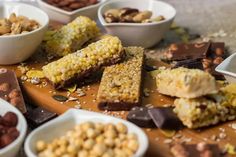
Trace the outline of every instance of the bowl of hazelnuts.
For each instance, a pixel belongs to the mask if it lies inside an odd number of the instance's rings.
[[[3,157],[13,157],[17,156],[18,153],[25,137],[27,129],[27,124],[25,119],[21,112],[13,106],[4,100],[2,99],[0,99],[0,156]]]

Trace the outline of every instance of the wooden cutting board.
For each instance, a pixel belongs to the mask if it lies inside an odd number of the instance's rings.
[[[48,84],[44,87],[41,85],[34,85],[29,82],[25,81],[21,81],[20,77],[22,75],[18,67],[20,65],[13,65],[11,66],[0,66],[3,67],[14,70],[16,72],[22,87],[25,96],[30,103],[38,105],[43,107],[51,111],[61,114],[70,108],[77,107],[79,102],[82,109],[84,109],[120,117],[125,119],[128,112],[121,111],[119,112],[108,112],[100,111],[97,107],[96,96],[99,85],[99,81],[82,87],[85,91],[86,95],[82,97],[78,97],[74,92],[69,96],[78,98],[78,102],[72,101],[62,103],[57,101],[52,98],[52,95],[58,94],[66,96],[68,95],[68,91],[58,91],[54,90],[52,86]],[[147,152],[146,157],[171,157],[169,150],[169,146],[168,142],[172,139],[172,141],[185,141],[188,143],[197,143],[202,141],[206,141],[210,143],[219,143],[222,148],[228,143],[236,145],[236,130],[230,126],[233,122],[228,122],[226,123],[217,125],[217,126],[207,128],[200,130],[196,130],[184,129],[176,132],[176,138],[175,139],[167,137],[161,130],[157,129],[143,129],[147,134],[149,138],[149,147]],[[151,76],[150,74],[146,72],[144,80],[144,88],[150,89],[150,96],[142,98],[142,104],[150,106],[162,106],[169,105],[173,104],[173,98],[172,98],[159,94],[156,90],[155,80]],[[32,58],[25,62],[30,69],[40,69],[45,63],[43,58],[39,52],[40,55],[37,54]],[[163,63],[156,61],[148,61],[149,63],[158,67],[164,65]],[[218,141],[213,138],[215,136],[219,136],[224,131],[226,137]]]

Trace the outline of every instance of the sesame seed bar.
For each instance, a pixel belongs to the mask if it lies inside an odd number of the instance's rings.
[[[43,43],[43,47],[47,53],[51,56],[61,57],[73,52],[74,52],[82,48],[83,45],[88,41],[94,38],[98,35],[99,31],[98,27],[97,27],[96,23],[87,17],[82,16],[78,16],[75,20],[59,29],[54,31],[48,31],[45,36]]]
[[[139,105],[141,100],[140,99],[140,95],[142,76],[142,69],[144,57],[144,49],[140,47],[126,47],[125,50],[126,56],[125,61],[119,64],[113,65],[105,68],[99,88],[97,97],[98,101],[99,102],[98,107],[103,110],[128,110],[135,106]]]
[[[159,70],[159,73],[157,73],[156,80],[157,90],[162,94],[184,98],[194,98],[202,96],[208,94],[216,93],[217,91],[216,82],[213,76],[212,76],[208,73],[201,70],[195,69],[190,69],[179,67],[181,68],[171,69],[163,69]]]
[[[192,129],[208,126],[217,124],[217,123],[236,119],[236,94],[234,93],[224,91],[220,91],[219,93],[211,95],[207,97],[203,97],[192,99],[188,99],[182,98],[176,99],[174,103],[175,107],[174,111],[183,123],[183,124],[189,128],[194,128]]]
[[[121,42],[117,37],[110,36],[89,45],[85,48],[77,51],[77,52],[69,54],[58,60],[50,63],[42,67],[43,71],[43,72],[48,80],[53,84],[55,88],[61,88],[69,85],[72,83],[81,82],[84,78],[84,77],[88,76],[98,70],[103,66],[110,65],[114,64],[118,62],[123,58],[124,54],[123,48]]]

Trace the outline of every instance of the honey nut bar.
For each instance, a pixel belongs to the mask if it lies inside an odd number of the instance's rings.
[[[181,68],[172,69],[168,69],[160,70],[156,77],[156,80],[157,90],[162,94],[184,98],[194,98],[209,94],[216,93],[217,91],[216,82],[213,76],[203,71],[196,69],[190,69],[179,67]]]
[[[128,110],[135,106],[139,105],[141,100],[140,99],[141,88],[142,74],[142,69],[144,57],[144,49],[140,47],[127,47],[125,48],[124,48],[126,55],[125,61],[119,64],[113,65],[105,68],[99,88],[97,97],[99,102],[98,107],[103,110]]]
[[[203,97],[192,99],[188,99],[182,98],[176,99],[174,103],[175,107],[174,111],[183,123],[183,124],[189,128],[198,128],[207,126],[214,125],[222,121],[234,120],[236,117],[236,94],[228,91],[221,90],[219,93],[207,96],[208,97]]]
[[[50,63],[42,67],[43,71],[43,72],[48,80],[53,84],[55,88],[61,88],[69,85],[72,83],[77,83],[81,81],[87,76],[91,74],[95,71],[106,65],[110,65],[114,64],[118,62],[123,58],[124,54],[123,48],[121,42],[117,37],[109,36],[107,37],[102,39],[96,42],[89,45],[85,48],[77,51],[77,52],[70,54],[69,54],[58,60]]]
[[[82,48],[83,45],[90,40],[94,38],[99,34],[99,30],[95,22],[88,18],[89,17],[80,16],[75,19],[75,20],[68,24],[57,30],[47,32],[43,41],[43,47],[47,53],[51,56],[62,57],[70,53],[72,53]]]

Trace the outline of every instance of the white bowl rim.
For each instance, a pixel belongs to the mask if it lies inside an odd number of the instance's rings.
[[[24,117],[20,111],[16,108],[4,100],[0,98],[0,105],[7,106],[7,108],[11,109],[12,112],[16,113],[18,117],[18,121],[21,120],[22,126],[22,131],[18,131],[20,132],[20,135],[11,143],[7,146],[1,149],[0,150],[0,155],[7,152],[12,149],[22,140],[23,140],[26,134],[27,130],[27,123]]]
[[[221,63],[215,68],[216,71],[225,75],[236,77],[236,73],[235,73],[225,70],[225,68],[230,61],[231,63],[231,61],[235,56],[236,58],[236,52],[234,53],[228,57]]]
[[[148,0],[151,1],[156,1],[156,2],[165,4],[172,8],[174,12],[174,15],[170,18],[166,19],[162,21],[149,23],[109,23],[105,22],[105,21],[101,12],[101,11],[105,6],[110,4],[119,2],[124,1],[126,0],[111,0],[109,1],[108,1],[101,5],[98,10],[98,18],[102,25],[105,26],[135,26],[140,27],[153,25],[157,25],[173,20],[175,17],[177,12],[175,8],[170,4],[169,3],[157,0]],[[145,0],[144,1],[145,3]]]
[[[49,18],[47,14],[47,12],[46,14],[43,10],[32,5],[22,3],[16,2],[4,2],[3,5],[9,4],[12,5],[20,5],[28,7],[30,7],[37,10],[43,14],[45,16],[46,20],[45,24],[34,30],[23,34],[19,34],[6,36],[0,36],[0,39],[8,38],[12,38],[19,37],[27,36],[34,33],[39,31],[43,29],[48,26],[49,22]]]
[[[141,136],[145,138],[147,140],[143,141],[142,140],[143,146],[144,147],[139,147],[139,148],[136,153],[135,156],[140,156],[146,152],[149,145],[148,139],[146,134],[145,134],[143,130],[134,124],[130,122],[123,119],[111,116],[96,112],[79,109],[75,109],[71,108],[64,113],[58,117],[44,124],[30,133],[26,139],[25,141],[24,148],[26,155],[30,156],[36,156],[35,153],[33,153],[29,146],[31,140],[33,136],[35,136],[36,133],[41,131],[45,128],[46,128],[52,124],[56,123],[60,123],[60,121],[67,117],[72,117],[75,115],[79,115],[78,112],[84,112],[84,114],[93,114],[99,116],[108,117],[106,118],[116,119],[123,123],[125,123],[135,128],[140,132]],[[140,154],[137,154],[138,153]]]
[[[39,2],[37,3],[42,3],[47,7],[55,11],[68,15],[70,15],[70,16],[78,13],[79,12],[89,9],[97,7],[103,3],[107,1],[108,0],[100,0],[100,2],[96,4],[80,8],[73,11],[67,11],[54,6],[47,3],[43,0],[36,0]]]

